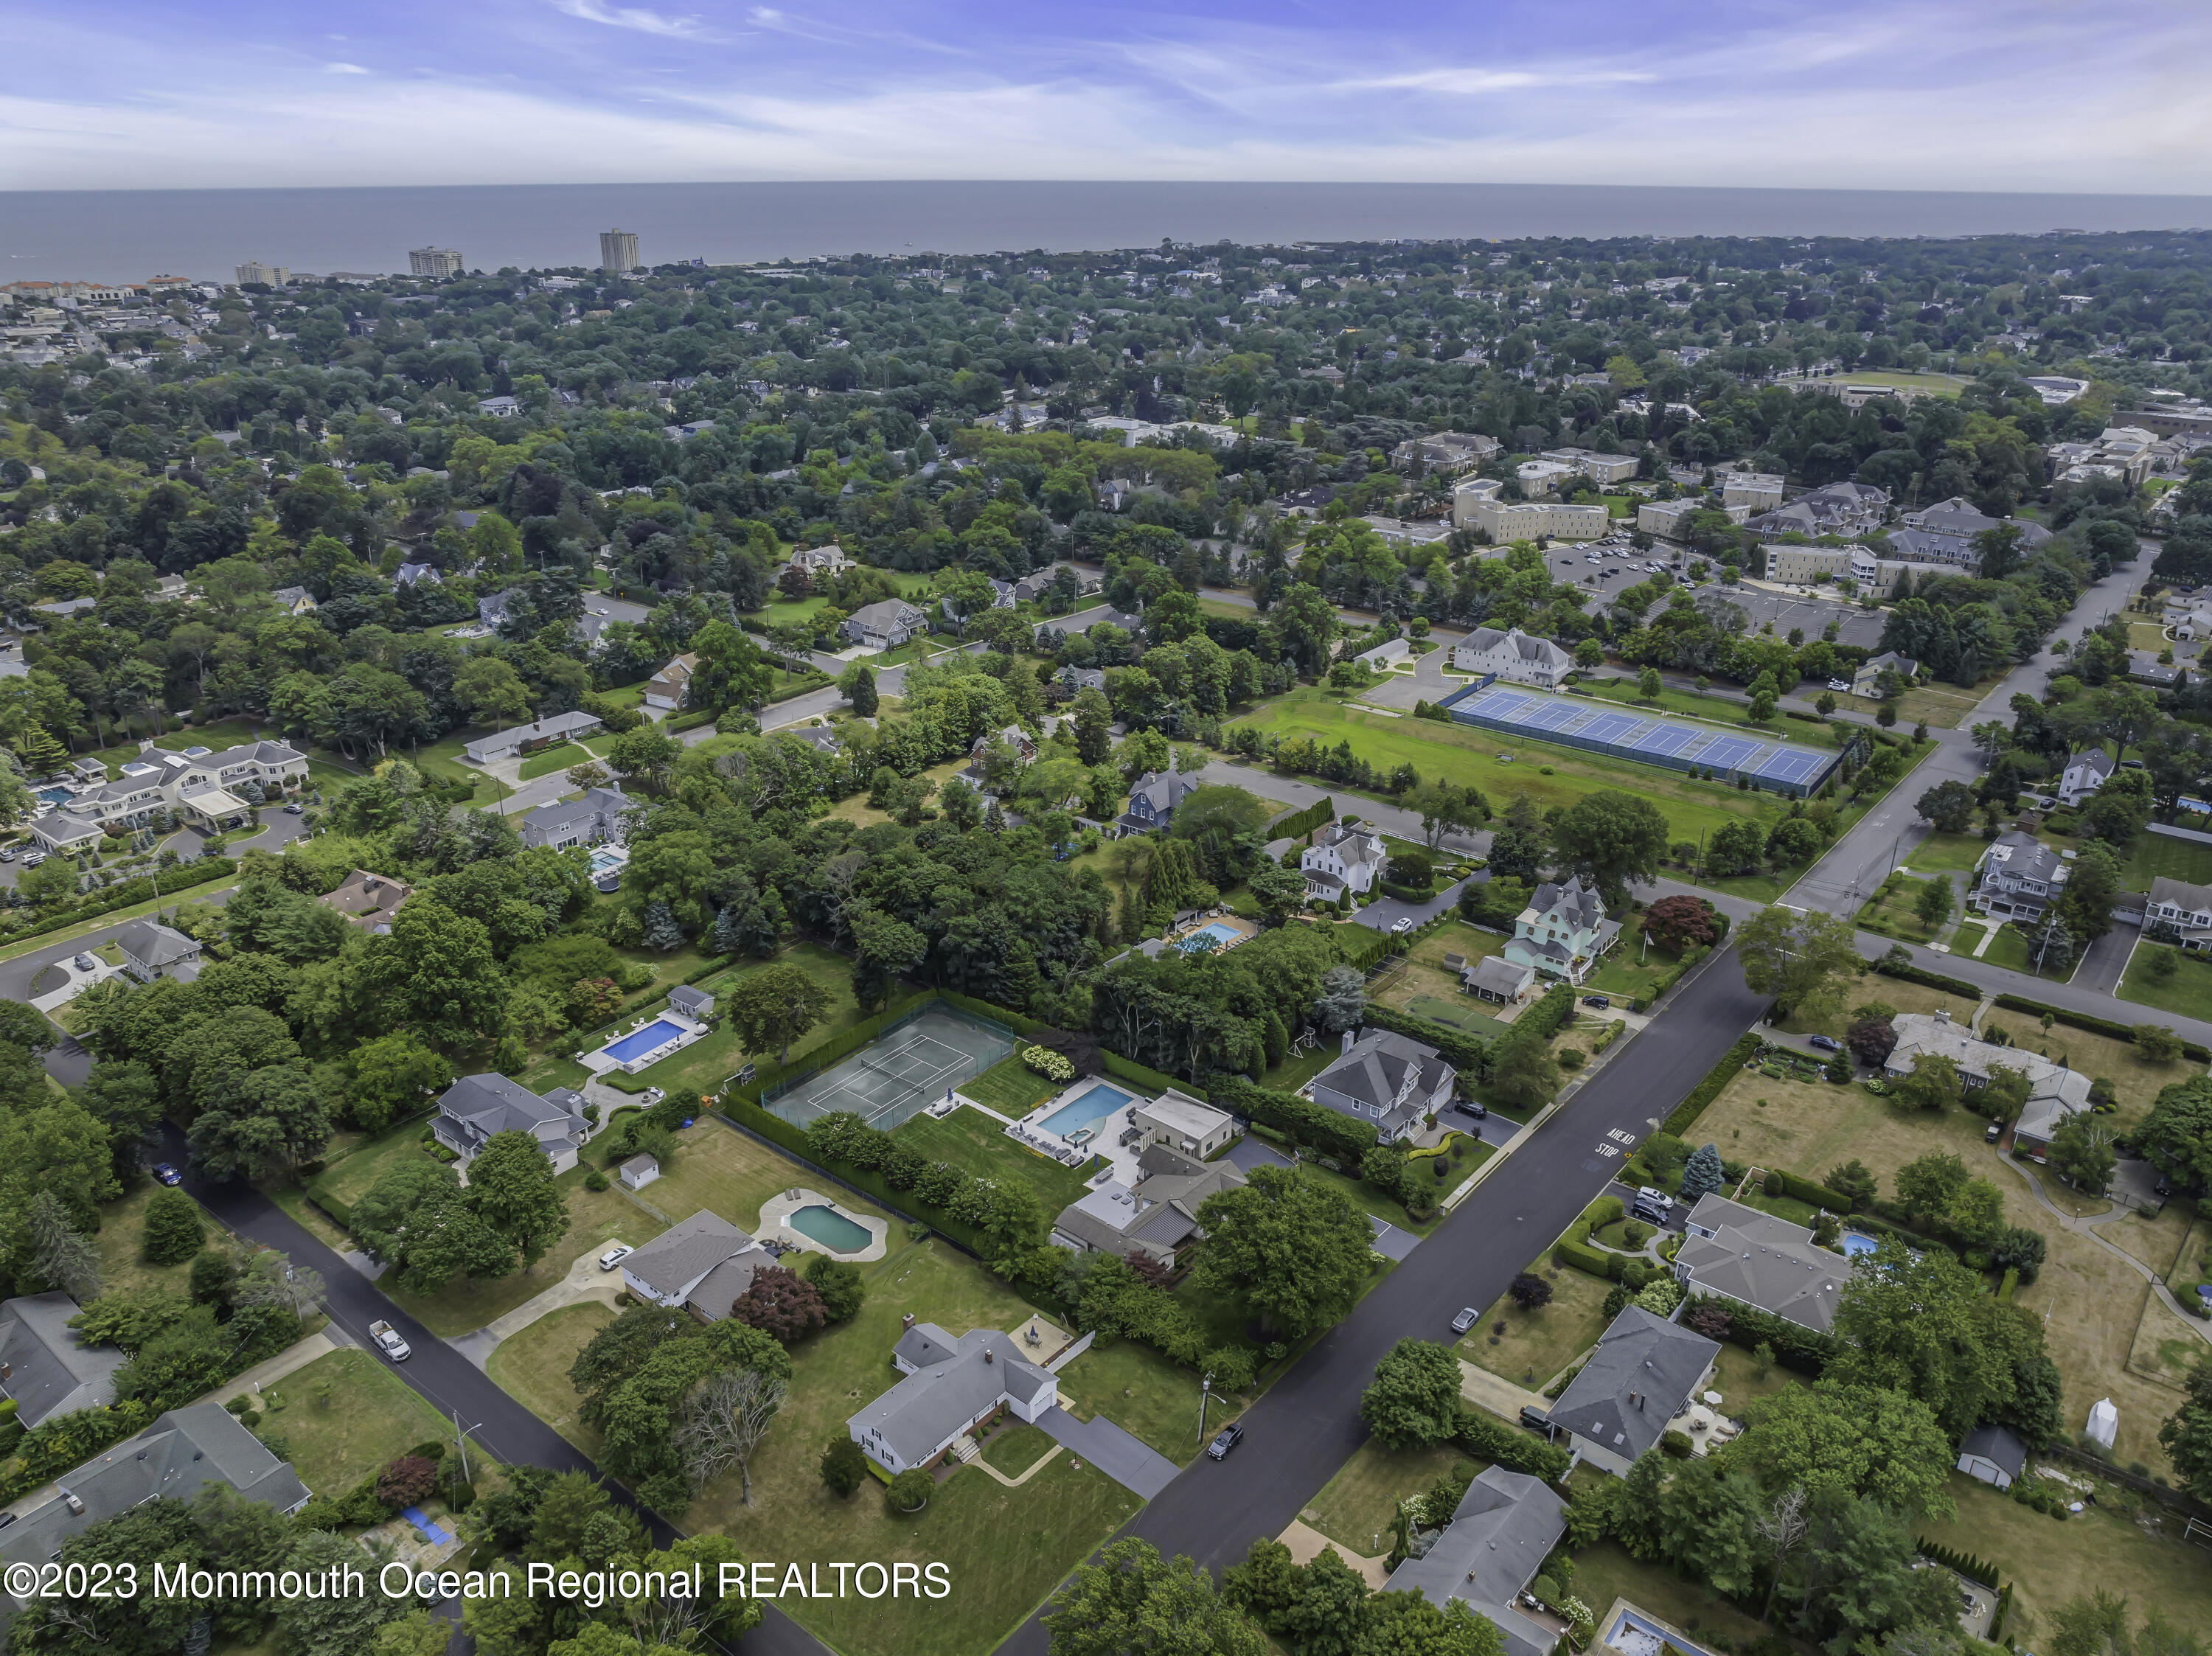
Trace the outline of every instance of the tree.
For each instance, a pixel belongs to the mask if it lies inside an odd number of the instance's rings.
[[[665,784],[682,753],[682,744],[675,737],[665,735],[647,725],[616,736],[609,744],[605,757],[609,766],[619,776],[657,790]]]
[[[1372,1380],[1363,1394],[1360,1416],[1380,1443],[1395,1449],[1427,1447],[1447,1440],[1457,1431],[1460,1417],[1462,1378],[1456,1356],[1449,1347],[1408,1338],[1399,1340],[1378,1363]]]
[[[289,1066],[269,1065],[234,1078],[211,1098],[193,1121],[187,1135],[195,1164],[211,1178],[222,1181],[244,1175],[264,1179],[292,1174],[303,1163],[318,1158],[328,1143],[331,1126],[321,1094],[307,1076]]]
[[[1510,1031],[1493,1046],[1490,1084],[1493,1091],[1510,1103],[1531,1107],[1549,1101],[1559,1089],[1560,1071],[1557,1058],[1544,1039]]]
[[[933,1480],[927,1470],[915,1466],[900,1473],[891,1479],[887,1492],[892,1504],[901,1513],[914,1513],[927,1507],[933,1488]]]
[[[1770,1489],[1802,1489],[1813,1495],[1838,1489],[1920,1516],[1948,1519],[1954,1509],[1946,1489],[1954,1458],[1949,1441],[1929,1406],[1905,1392],[1824,1380],[1812,1386],[1793,1386],[1750,1405],[1748,1427],[1730,1454]]]
[[[1830,1170],[1824,1181],[1826,1187],[1847,1198],[1852,1211],[1860,1210],[1872,1203],[1878,1191],[1878,1178],[1861,1162],[1856,1159]]]
[[[303,1593],[278,1599],[276,1618],[285,1649],[300,1656],[354,1656],[375,1644],[380,1629],[408,1613],[407,1601],[370,1591],[359,1595]],[[304,1579],[344,1580],[349,1571],[373,1579],[379,1563],[358,1542],[329,1531],[311,1530],[300,1534],[283,1567]]]
[[[1963,782],[1949,779],[1923,793],[1916,803],[1916,813],[1931,823],[1938,833],[1963,834],[1969,828],[1977,804],[1972,791]]]
[[[1199,1251],[1194,1271],[1206,1286],[1233,1297],[1279,1338],[1294,1338],[1334,1322],[1349,1307],[1370,1266],[1372,1229],[1367,1216],[1341,1192],[1302,1177],[1296,1169],[1261,1167],[1252,1171],[1248,1184],[1206,1198],[1196,1216],[1207,1234],[1206,1246]]]
[[[1600,888],[1608,906],[1618,908],[1625,903],[1629,882],[1656,880],[1670,843],[1665,817],[1650,800],[1614,790],[1601,790],[1553,814],[1550,821],[1551,839],[1558,856]]]
[[[2200,1501],[2212,1498],[2212,1356],[2200,1356],[2193,1366],[2188,1380],[2185,1401],[2159,1429],[2159,1441],[2185,1486]]]
[[[788,1391],[788,1378],[765,1374],[755,1369],[735,1369],[710,1374],[683,1403],[674,1429],[674,1447],[695,1489],[733,1465],[740,1471],[744,1503],[750,1508],[754,1503],[750,1477],[750,1459],[766,1435]]]
[[[147,1201],[143,1217],[143,1255],[150,1264],[172,1265],[185,1262],[200,1252],[204,1243],[204,1228],[197,1203],[179,1189],[158,1188]]]
[[[1358,969],[1346,966],[1334,966],[1323,972],[1320,985],[1322,992],[1309,1010],[1309,1014],[1324,1034],[1336,1034],[1358,1028],[1364,1022],[1366,1012],[1365,977]]]
[[[1946,1249],[1930,1248],[1914,1253],[1893,1237],[1884,1237],[1872,1253],[1858,1255],[1850,1277],[1839,1293],[1832,1328],[1838,1350],[1823,1378],[1842,1385],[1902,1392],[1925,1403],[1953,1440],[1961,1436],[2008,1398],[2014,1386],[2014,1354],[2039,1345],[2039,1323],[2010,1305],[1978,1305],[1983,1282]]]
[[[2040,975],[2047,971],[2056,974],[2066,974],[2074,959],[2077,945],[2058,905],[2047,907],[2041,919],[2030,931],[2029,951],[2035,974]]]
[[[847,1321],[858,1313],[866,1297],[861,1272],[857,1265],[834,1259],[825,1253],[808,1253],[804,1275],[819,1295],[825,1319],[831,1324]]]
[[[1661,697],[1663,688],[1661,676],[1655,668],[1646,667],[1638,674],[1638,688],[1639,699],[1647,703],[1656,703]]]
[[[428,1096],[453,1084],[453,1066],[445,1058],[404,1030],[368,1040],[355,1049],[347,1060],[352,1075],[346,1091],[347,1111],[355,1125],[373,1134],[418,1109]]]
[[[97,1249],[73,1224],[67,1209],[54,1193],[42,1189],[33,1195],[22,1216],[23,1234],[29,1248],[28,1275],[37,1282],[65,1293],[82,1305],[100,1295],[100,1265]]]
[[[516,1129],[493,1133],[469,1166],[468,1206],[489,1228],[520,1252],[526,1271],[568,1228],[570,1218],[564,1194],[556,1184],[551,1162],[532,1135]]]
[[[789,1346],[805,1335],[821,1329],[827,1319],[822,1295],[814,1284],[793,1271],[779,1265],[757,1266],[745,1290],[732,1302],[729,1314],[737,1320],[769,1334],[781,1344]]]
[[[1678,953],[1688,947],[1711,945],[1717,936],[1709,906],[1702,900],[1687,893],[1660,898],[1650,905],[1644,913],[1644,926],[1647,936],[1662,948]]]
[[[2100,1117],[2083,1110],[2065,1119],[2053,1134],[2047,1152],[2049,1163],[2070,1186],[2091,1194],[2101,1194],[2109,1182],[2116,1165],[2115,1135]]]
[[[1092,1562],[1079,1565],[1041,1616],[1054,1656],[1265,1656],[1267,1642],[1258,1627],[1186,1556],[1165,1561],[1149,1543],[1133,1538],[1112,1542]]]
[[[1954,903],[1954,889],[1948,877],[1939,877],[1922,882],[1914,911],[1923,926],[1932,933],[1949,917]]]
[[[369,937],[361,956],[360,980],[380,1002],[381,1022],[387,1028],[416,1026],[435,1044],[453,1048],[498,1034],[504,1027],[508,985],[493,951],[489,931],[483,923],[459,913],[420,893],[392,913],[389,933]]]
[[[1553,1296],[1551,1283],[1545,1278],[1530,1272],[1518,1273],[1509,1285],[1507,1293],[1523,1311],[1533,1311],[1548,1304]]]
[[[823,1481],[839,1496],[850,1496],[868,1477],[866,1456],[857,1442],[848,1436],[838,1436],[829,1441],[819,1463]]]
[[[1820,1022],[1838,1009],[1848,981],[1864,966],[1856,949],[1855,928],[1850,917],[1809,910],[1801,913],[1779,904],[1764,909],[1738,927],[1735,934],[1747,984],[1754,992],[1772,997],[1783,1009],[1808,1022]]]
[[[728,1027],[736,1033],[741,1050],[749,1054],[763,1054],[775,1049],[779,1065],[785,1063],[790,1045],[810,1031],[826,1014],[832,1002],[830,992],[794,964],[769,965],[744,977],[726,993],[721,1005]]]
[[[2194,1077],[2161,1089],[2137,1134],[2141,1154],[2176,1183],[2187,1186],[2212,1185],[2212,1078]]]
[[[1898,1038],[1893,1025],[1884,1017],[1863,1017],[1856,1020],[1847,1028],[1844,1040],[1855,1060],[1862,1065],[1875,1068],[1881,1067],[1896,1047]]]
[[[1279,927],[1304,906],[1308,895],[1304,874],[1264,860],[1253,868],[1247,880],[1247,888],[1270,926]]]
[[[1956,1064],[1946,1055],[1922,1052],[1915,1054],[1910,1071],[1893,1083],[1895,1098],[1909,1108],[1942,1113],[1959,1104],[1964,1093]]]
[[[1899,1168],[1893,1180],[1898,1200],[1915,1222],[1923,1228],[1948,1212],[1971,1178],[1963,1159],[1952,1153],[1929,1152]]]
[[[849,686],[842,686],[855,715],[863,718],[875,718],[880,705],[874,673],[865,664],[855,664]]]
[[[1680,1196],[1686,1205],[1693,1206],[1705,1196],[1721,1189],[1727,1180],[1717,1145],[1709,1143],[1692,1153],[1685,1165],[1680,1186]]]
[[[2137,1052],[2146,1062],[2161,1065],[2172,1063],[2181,1055],[2182,1044],[2170,1026],[2143,1024],[2134,1027],[2133,1041]]]
[[[495,1277],[514,1270],[517,1259],[514,1245],[497,1232],[469,1205],[453,1169],[438,1163],[400,1162],[384,1172],[353,1205],[349,1228],[370,1259],[392,1268],[394,1284],[413,1293],[434,1293],[459,1274],[472,1279]]]

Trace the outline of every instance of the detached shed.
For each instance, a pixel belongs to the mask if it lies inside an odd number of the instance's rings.
[[[680,986],[670,992],[667,998],[669,1007],[702,1024],[710,1022],[714,1014],[715,1002],[714,997],[694,986]]]
[[[2025,1473],[2027,1450],[2013,1433],[2002,1426],[1984,1425],[1970,1433],[1963,1441],[1955,1469],[2003,1491]]]
[[[661,1173],[657,1159],[650,1154],[640,1154],[623,1162],[617,1169],[617,1179],[624,1189],[635,1192],[656,1180]]]

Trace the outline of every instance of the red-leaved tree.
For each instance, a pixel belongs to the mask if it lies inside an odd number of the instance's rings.
[[[787,1346],[824,1325],[827,1313],[820,1294],[813,1284],[789,1269],[778,1265],[759,1266],[745,1292],[732,1303],[731,1315],[734,1319],[759,1330]]]
[[[1717,936],[1712,919],[1702,900],[1686,894],[1661,898],[1651,904],[1645,912],[1644,929],[1652,940],[1663,948],[1676,953],[1692,944],[1710,945]]]

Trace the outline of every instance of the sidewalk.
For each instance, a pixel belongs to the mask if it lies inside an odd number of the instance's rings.
[[[479,1369],[486,1368],[489,1356],[499,1344],[552,1311],[586,1301],[601,1302],[613,1310],[617,1298],[624,1289],[620,1271],[602,1272],[597,1265],[597,1253],[588,1253],[576,1259],[561,1281],[483,1327],[449,1339],[445,1343]]]

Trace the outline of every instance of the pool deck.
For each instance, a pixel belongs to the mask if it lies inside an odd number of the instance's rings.
[[[1093,1156],[1104,1158],[1111,1168],[1110,1175],[1104,1169],[1091,1181],[1095,1184],[1109,1176],[1132,1185],[1140,1176],[1137,1154],[1117,1144],[1121,1114],[1130,1105],[1147,1102],[1145,1095],[1123,1084],[1097,1076],[1082,1077],[1007,1128],[1008,1135],[1023,1143],[1028,1138],[1042,1139],[1054,1146],[1065,1145],[1082,1159],[1069,1164],[1082,1167]],[[1042,1123],[1060,1110],[1103,1085],[1122,1095],[1126,1101],[1102,1119],[1107,1124],[1097,1137],[1079,1146],[1069,1144],[1064,1136],[1044,1128]]]
[[[642,1016],[631,1028],[616,1034],[599,1049],[580,1057],[578,1061],[593,1078],[615,1071],[635,1075],[708,1035],[709,1028],[665,1005]],[[626,1060],[613,1055],[612,1049],[638,1032],[657,1023],[665,1023],[677,1032],[669,1039]]]
[[[834,1259],[856,1264],[882,1259],[887,1250],[888,1223],[883,1219],[854,1210],[827,1196],[805,1187],[792,1187],[763,1203],[755,1234],[757,1241],[775,1240],[805,1251],[823,1253]],[[869,1233],[870,1243],[861,1249],[844,1253],[833,1250],[792,1227],[787,1222],[789,1216],[803,1207],[819,1205],[829,1209]]]

